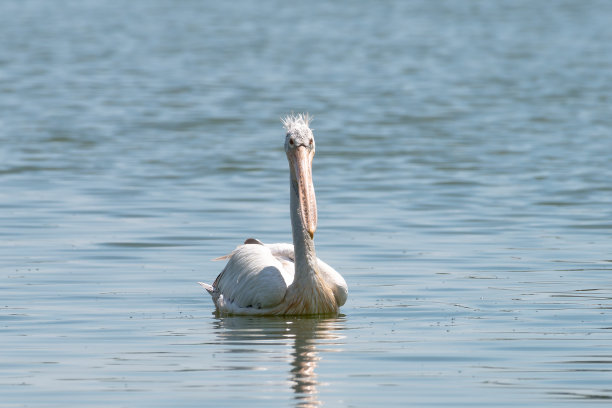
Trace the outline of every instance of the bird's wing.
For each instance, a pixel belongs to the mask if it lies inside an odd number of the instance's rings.
[[[288,287],[293,282],[295,274],[295,262],[293,246],[292,244],[284,243],[277,243],[273,244],[264,244],[270,250],[271,254],[281,263]]]
[[[333,268],[319,258],[317,258],[320,273],[328,286],[332,289],[338,306],[342,306],[346,302],[348,295],[348,287],[343,277]],[[294,248],[292,244],[284,243],[277,243],[275,244],[265,244],[265,246],[269,248],[271,253],[284,265],[287,264],[285,268],[291,268],[291,271],[294,271],[294,265],[295,259],[294,252]]]
[[[212,285],[214,289],[213,296],[222,297],[224,302],[228,302],[238,307],[245,308],[266,308],[273,307],[282,302],[285,295],[287,287],[293,280],[293,275],[289,276],[283,265],[271,252],[265,245],[249,243],[238,247],[232,253],[227,264],[224,269]]]
[[[326,283],[332,290],[338,306],[344,305],[347,299],[348,295],[348,287],[343,277],[333,268],[317,257],[320,274],[321,273]]]
[[[294,260],[294,249],[293,244],[285,243],[276,243],[272,244],[264,244],[270,251],[275,257],[285,257],[289,259]]]

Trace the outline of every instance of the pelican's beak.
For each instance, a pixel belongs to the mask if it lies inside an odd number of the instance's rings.
[[[304,146],[299,146],[292,152],[291,156],[293,168],[297,183],[298,197],[300,205],[300,215],[302,219],[302,223],[312,239],[313,238],[317,225],[317,214],[316,201],[312,177],[312,160],[314,153]]]

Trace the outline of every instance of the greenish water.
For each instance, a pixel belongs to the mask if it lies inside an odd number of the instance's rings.
[[[612,52],[612,6],[609,2],[445,1],[401,1],[289,4],[285,2],[55,1],[25,0],[0,3],[0,405],[8,407],[179,406],[343,407],[402,406],[607,406],[612,396]],[[290,241],[288,178],[280,117],[293,110],[312,112],[317,143],[314,172],[319,212],[317,254],[345,276],[350,296],[338,318],[216,318],[211,300],[195,282],[213,280],[224,265],[209,260],[226,253],[250,236],[269,243]]]

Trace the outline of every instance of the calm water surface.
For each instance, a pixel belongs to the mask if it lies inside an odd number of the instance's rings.
[[[612,183],[612,2],[450,1],[314,2],[290,5],[285,2],[59,1],[7,1],[0,3],[0,403],[2,407],[176,406],[343,407],[404,406],[608,406],[612,397]],[[318,254],[345,276],[351,291],[340,316],[326,319],[214,317],[212,303],[195,281],[212,281],[224,265],[208,261],[229,251],[249,236],[268,242],[290,241],[288,178],[280,117],[293,110],[312,112],[318,149],[313,168],[319,208]]]

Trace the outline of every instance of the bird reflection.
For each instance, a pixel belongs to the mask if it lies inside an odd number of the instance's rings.
[[[234,346],[238,344],[254,346],[275,341],[280,345],[287,345],[292,347],[293,351],[288,355],[290,362],[289,381],[293,390],[296,407],[307,408],[320,406],[317,389],[319,384],[315,370],[321,358],[318,354],[317,347],[324,347],[326,351],[339,351],[343,337],[340,333],[344,325],[344,316],[332,317],[277,317],[261,318],[233,316],[234,317],[221,317],[216,320],[216,327],[219,339],[223,343]],[[251,349],[254,353],[257,349]]]

